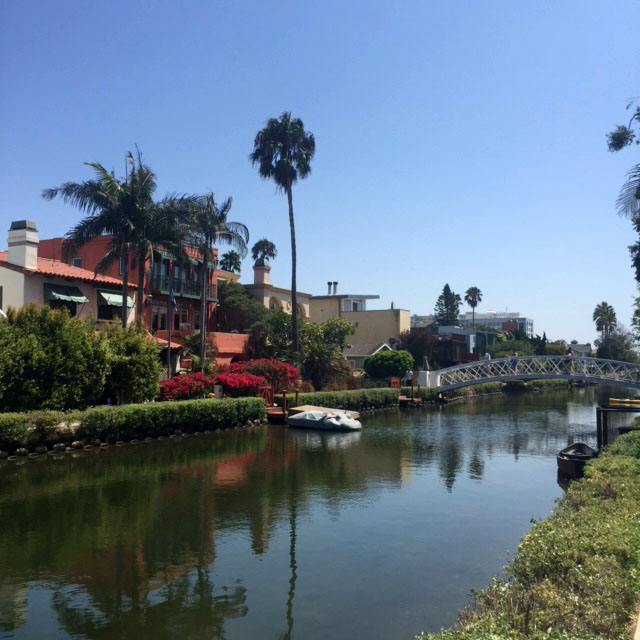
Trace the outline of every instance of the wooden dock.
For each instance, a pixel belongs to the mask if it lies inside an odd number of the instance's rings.
[[[360,416],[359,412],[355,411],[340,409],[329,408],[311,405],[302,405],[289,409],[289,415],[294,415],[306,411],[318,411],[324,413],[345,413],[349,415],[352,419],[358,420]]]

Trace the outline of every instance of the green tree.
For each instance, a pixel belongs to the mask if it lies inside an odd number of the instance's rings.
[[[128,295],[128,284],[131,252],[135,253],[139,267],[138,278],[137,315],[141,319],[145,264],[153,243],[165,244],[170,247],[180,244],[180,232],[175,219],[180,215],[182,199],[170,195],[158,204],[152,199],[156,188],[156,176],[143,162],[139,149],[135,159],[130,151],[127,155],[127,175],[119,180],[99,163],[84,163],[95,171],[95,178],[80,183],[68,182],[56,188],[44,189],[41,194],[44,199],[51,200],[58,197],[78,208],[86,216],[65,235],[65,254],[72,254],[81,246],[99,236],[107,234],[112,236],[104,255],[96,267],[96,272],[105,272],[115,260],[120,260],[123,266],[122,285],[124,301]],[[121,316],[122,326],[126,326],[128,307],[123,303]]]
[[[239,254],[235,251],[229,250],[222,255],[219,264],[220,269],[234,273],[239,273],[241,270],[241,258]]]
[[[636,164],[628,171],[627,178],[620,191],[616,203],[618,214],[630,218],[636,233],[640,234],[640,164]],[[637,138],[635,130],[640,124],[640,107],[636,107],[626,125],[619,125],[612,131],[607,134],[608,151],[615,152],[619,151],[635,142],[636,144],[640,142]],[[636,281],[640,283],[640,239],[628,247],[635,272]],[[627,104],[627,109],[632,109],[634,102]]]
[[[76,317],[70,317],[66,309],[60,310],[28,304],[18,310],[10,309],[7,320],[0,321],[0,352],[5,365],[0,370],[0,408],[4,411],[21,411],[37,409],[70,409],[83,408],[99,401],[102,395],[106,378],[110,370],[110,351],[106,336],[101,332],[96,331],[95,326]]]
[[[482,300],[482,294],[481,290],[477,287],[471,287],[466,290],[465,296],[465,302],[471,307],[472,311],[472,327],[475,323],[475,309]]]
[[[404,375],[407,370],[411,370],[415,364],[412,355],[407,351],[382,351],[366,357],[364,361],[364,369],[369,376],[374,379],[380,379],[392,377],[400,377]]]
[[[243,223],[228,221],[227,217],[232,205],[232,197],[227,198],[220,206],[215,200],[213,193],[208,193],[203,196],[194,197],[190,208],[189,221],[191,240],[192,245],[197,247],[201,258],[200,269],[201,291],[200,296],[200,355],[201,368],[205,366],[206,358],[206,336],[208,328],[209,266],[213,264],[213,244],[226,243],[234,248],[241,257],[246,256],[249,237],[248,229]]]
[[[277,255],[276,245],[266,238],[262,238],[253,245],[252,250],[252,257],[254,261],[261,259],[274,259]]]
[[[460,295],[453,292],[450,288],[448,284],[445,284],[442,293],[437,300],[434,311],[434,319],[436,324],[440,326],[446,326],[455,325],[459,314],[459,310],[461,303],[461,299]]]
[[[297,310],[296,270],[297,260],[294,215],[292,200],[292,186],[300,179],[306,178],[311,172],[311,161],[315,152],[315,139],[313,134],[306,132],[302,121],[298,118],[292,118],[290,112],[285,112],[278,118],[270,118],[265,128],[259,131],[254,142],[254,149],[250,156],[252,164],[257,165],[260,176],[264,179],[273,179],[278,189],[287,193],[292,255],[292,281],[291,286],[292,308]],[[297,313],[292,314],[292,347],[294,352],[298,350],[298,332]]]
[[[435,355],[438,343],[438,337],[426,328],[416,327],[409,331],[403,332],[400,336],[399,349],[408,351],[413,357],[415,362],[421,365],[426,358],[430,366],[435,366],[436,359]]]
[[[124,328],[117,326],[111,326],[103,329],[108,341],[110,353],[110,371],[105,382],[105,396],[117,398],[119,403],[138,403],[155,399],[159,391],[159,379],[162,371],[159,357],[161,349],[145,328],[137,323]]]
[[[607,335],[600,343],[597,350],[597,357],[628,362],[638,362],[638,355],[633,348],[633,335],[621,326],[617,326],[610,331]]]
[[[354,326],[349,322],[340,318],[331,318],[325,322],[317,324],[306,323],[301,327],[300,350],[302,355],[301,370],[305,378],[310,379],[315,389],[322,389],[333,383],[345,378],[351,375],[351,371],[346,362],[343,354],[346,344],[346,338],[355,332]]]
[[[611,305],[603,301],[595,307],[592,318],[596,325],[596,329],[601,332],[601,341],[605,340],[616,326],[617,324],[617,320],[615,311]]]
[[[219,330],[226,332],[237,331],[244,332],[249,330],[257,323],[263,320],[269,314],[269,310],[255,298],[239,283],[230,281],[222,281],[218,288],[218,304],[216,308]]]

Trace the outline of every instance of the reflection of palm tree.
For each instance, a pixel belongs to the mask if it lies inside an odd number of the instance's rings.
[[[289,521],[290,527],[290,575],[286,614],[287,628],[287,632],[280,637],[284,640],[290,640],[292,636],[294,619],[293,618],[293,603],[297,578],[296,544],[297,538],[297,476],[295,466],[292,471],[292,489],[290,495],[290,517]]]

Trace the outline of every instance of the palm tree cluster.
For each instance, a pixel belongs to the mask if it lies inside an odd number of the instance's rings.
[[[596,329],[601,332],[601,337],[602,341],[609,337],[613,329],[615,329],[617,325],[617,320],[614,308],[606,302],[603,301],[595,307],[592,318],[596,325]]]
[[[206,337],[207,286],[209,281],[209,265],[213,263],[213,246],[222,242],[231,245],[240,257],[246,256],[249,237],[248,229],[243,223],[227,221],[232,202],[231,197],[220,203],[216,202],[213,192],[202,195],[169,195],[160,201],[153,200],[157,185],[155,173],[143,161],[139,149],[135,157],[130,151],[127,155],[127,170],[124,178],[118,178],[98,162],[84,163],[95,171],[95,178],[81,182],[68,182],[58,187],[42,190],[43,199],[51,200],[57,197],[77,207],[84,215],[83,219],[65,235],[65,258],[93,239],[106,234],[112,237],[103,256],[95,271],[103,273],[118,259],[123,266],[122,280],[123,300],[121,320],[126,327],[130,262],[133,255],[138,267],[137,319],[142,320],[142,297],[147,261],[153,261],[153,247],[163,247],[174,255],[178,264],[187,265],[189,258],[185,249],[189,247],[197,249],[200,259],[201,311],[200,349],[203,363]]]

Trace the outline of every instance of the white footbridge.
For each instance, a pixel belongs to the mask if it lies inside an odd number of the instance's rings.
[[[523,356],[479,361],[447,368],[436,371],[420,371],[419,376],[420,386],[434,387],[443,392],[462,387],[493,382],[506,382],[518,380],[562,379],[631,388],[640,390],[640,365],[627,362],[587,357],[549,356]]]

